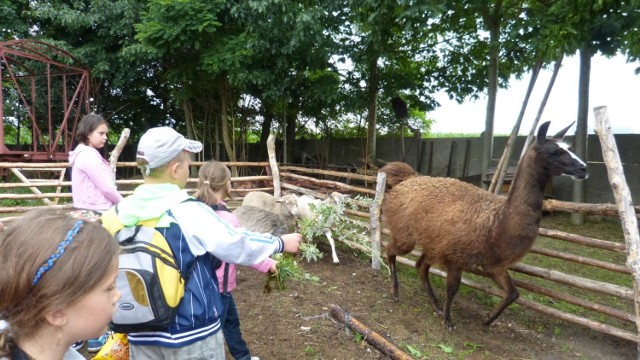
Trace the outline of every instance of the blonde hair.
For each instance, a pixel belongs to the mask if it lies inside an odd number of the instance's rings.
[[[158,178],[162,177],[165,170],[171,165],[177,162],[182,162],[188,160],[190,155],[187,151],[182,151],[171,160],[165,164],[155,168],[149,170],[149,175],[146,174],[146,170],[149,163],[146,159],[140,158],[136,159],[137,166],[141,172],[144,177],[154,178]]]
[[[98,223],[87,222],[75,219],[69,215],[55,210],[47,209],[30,211],[12,223],[4,232],[0,233],[0,303],[0,319],[9,322],[9,328],[0,331],[0,359],[4,356],[9,357],[16,340],[31,335],[46,322],[45,314],[67,306],[77,301],[101,283],[112,271],[119,253],[119,246],[113,237]],[[59,257],[54,258],[55,253],[60,254],[60,247],[64,250]],[[64,247],[62,243],[68,241],[68,245]]]
[[[198,188],[194,196],[194,197],[208,205],[215,205],[220,201],[228,198],[232,198],[228,190],[228,184],[231,178],[231,172],[223,163],[213,160],[204,163],[200,168],[199,173]],[[224,198],[220,199],[216,197],[215,192],[219,191],[222,190]]]

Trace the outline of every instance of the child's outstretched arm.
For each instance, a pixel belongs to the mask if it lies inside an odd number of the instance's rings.
[[[284,243],[284,252],[293,253],[297,253],[299,249],[300,244],[302,240],[302,235],[299,233],[292,233],[290,234],[286,234],[281,236],[282,239]]]

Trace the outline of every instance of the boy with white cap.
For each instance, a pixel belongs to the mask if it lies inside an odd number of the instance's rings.
[[[137,161],[144,178],[144,184],[137,187],[132,195],[123,199],[116,207],[118,218],[125,226],[132,226],[143,220],[159,218],[156,228],[162,228],[182,272],[188,279],[176,318],[165,331],[130,333],[129,338],[131,359],[224,359],[224,340],[218,315],[222,309],[214,266],[216,259],[244,265],[252,265],[277,252],[297,252],[301,238],[300,234],[285,234],[281,238],[266,234],[260,234],[233,227],[217,216],[211,208],[188,195],[184,189],[189,176],[190,154],[202,151],[202,144],[184,137],[169,127],[159,127],[148,130],[140,139],[137,150]]]

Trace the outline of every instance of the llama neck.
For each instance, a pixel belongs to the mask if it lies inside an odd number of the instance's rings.
[[[535,226],[536,231],[539,224],[544,196],[544,190],[550,177],[542,168],[536,165],[536,152],[532,149],[530,149],[520,163],[518,167],[505,203],[504,211],[502,219],[510,230],[522,229],[522,231],[531,231],[527,227]]]

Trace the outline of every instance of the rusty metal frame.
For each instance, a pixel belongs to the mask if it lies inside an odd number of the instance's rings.
[[[11,40],[0,43],[0,117],[4,120],[0,126],[0,161],[67,161],[77,123],[82,114],[90,113],[90,72],[84,65],[69,53],[60,48],[38,40]],[[31,125],[32,144],[29,151],[11,150],[5,144],[5,129],[4,96],[7,85],[18,96],[20,104],[26,109]],[[40,129],[36,111],[37,98],[36,90],[37,84],[46,84],[47,129]],[[63,112],[62,118],[52,115],[52,91],[60,92]],[[45,64],[46,72],[38,71],[28,66],[30,60]],[[60,77],[61,89],[52,89],[52,81],[53,77]],[[23,89],[26,78],[29,89]],[[70,98],[68,88],[72,90]]]

